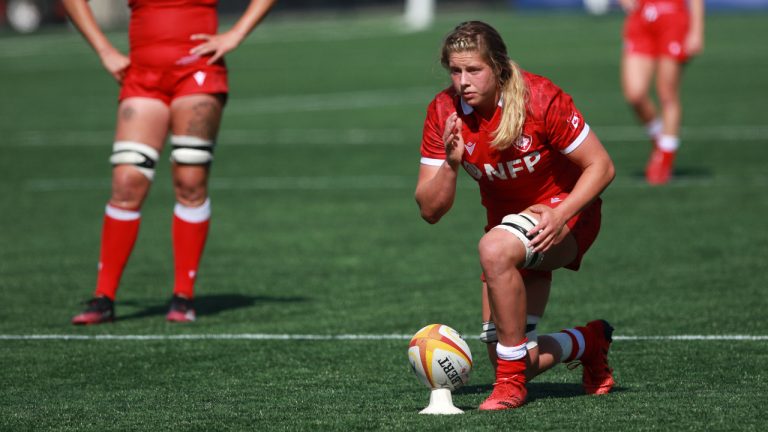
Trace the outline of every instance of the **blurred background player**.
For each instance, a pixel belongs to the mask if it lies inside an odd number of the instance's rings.
[[[535,324],[544,312],[550,291],[552,271],[562,267],[577,270],[584,255],[598,234],[601,218],[601,193],[614,178],[613,162],[568,95],[546,78],[522,70],[508,57],[506,46],[497,31],[485,23],[474,21],[460,24],[443,41],[441,62],[451,76],[452,85],[438,94],[429,105],[423,131],[421,162],[415,196],[423,218],[430,223],[437,223],[453,206],[460,166],[478,182],[482,201],[487,213],[486,233],[479,242],[480,261],[483,271],[483,340],[489,343],[489,353],[496,364],[496,380],[492,394],[480,406],[480,410],[500,410],[518,407],[525,403],[529,379],[562,361],[580,360],[583,365],[583,384],[586,392],[592,394],[607,393],[615,383],[606,360],[613,330],[604,320],[598,320],[551,335],[535,336]]]
[[[625,98],[645,127],[653,142],[653,149],[644,174],[649,184],[658,185],[667,183],[672,176],[674,160],[679,144],[679,134],[682,112],[680,97],[680,84],[683,68],[689,58],[701,52],[704,41],[704,0],[681,0],[620,0],[622,7],[628,14],[625,22],[621,80]],[[649,88],[654,75],[656,79],[656,92],[659,105],[659,110],[649,95]]]
[[[223,56],[237,47],[265,16],[276,0],[252,0],[231,29],[218,35],[217,0],[130,0],[131,17],[129,27],[130,57],[125,56],[112,45],[98,25],[86,0],[64,0],[65,7],[72,21],[99,56],[104,67],[121,85],[114,145],[110,161],[113,165],[112,190],[104,218],[97,280],[94,298],[88,302],[86,310],[72,319],[73,324],[96,324],[114,320],[113,304],[120,279],[137,237],[141,217],[140,210],[151,185],[159,155],[169,134],[171,145],[172,176],[176,199],[172,227],[175,268],[175,282],[167,320],[177,322],[194,321],[195,313],[192,302],[194,295],[193,287],[208,232],[211,209],[207,186],[213,151],[228,90],[227,71]]]

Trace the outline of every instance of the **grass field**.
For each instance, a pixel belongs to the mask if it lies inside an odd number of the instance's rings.
[[[768,231],[764,224],[768,208],[768,79],[768,15],[710,15],[705,53],[691,63],[683,84],[684,126],[676,180],[667,187],[648,188],[640,177],[650,147],[622,101],[618,81],[621,17],[476,12],[440,16],[432,31],[410,35],[397,30],[393,17],[343,17],[336,20],[271,19],[229,58],[232,92],[217,150],[211,190],[215,216],[198,283],[198,321],[191,325],[168,325],[163,319],[172,284],[170,227],[173,198],[166,161],[161,164],[153,190],[143,210],[142,230],[118,296],[117,323],[78,329],[68,323],[93,290],[103,207],[108,195],[116,87],[80,36],[62,31],[0,40],[0,430],[763,430],[768,422],[768,318]],[[603,230],[579,273],[559,271],[540,334],[603,317],[617,328],[611,358],[619,384],[614,393],[601,398],[581,395],[579,370],[555,369],[530,384],[530,403],[522,409],[494,414],[475,411],[494,381],[479,334],[479,268],[475,250],[485,220],[475,185],[464,175],[454,209],[435,227],[422,222],[412,198],[424,111],[432,95],[448,84],[436,58],[441,38],[459,20],[481,18],[501,29],[512,54],[524,68],[549,77],[569,91],[614,158],[619,174],[605,194]],[[448,324],[466,334],[476,360],[472,382],[453,396],[466,415],[445,417],[419,416],[429,394],[415,379],[407,362],[407,336],[432,321]],[[109,35],[124,47],[126,34]]]

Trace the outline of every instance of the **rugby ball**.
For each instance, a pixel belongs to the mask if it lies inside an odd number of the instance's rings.
[[[408,351],[409,360],[413,370],[420,382],[432,389],[448,389],[453,391],[461,387],[469,381],[472,364],[472,358],[470,350],[467,344],[456,330],[448,326],[440,324],[430,324],[419,330],[411,339]]]

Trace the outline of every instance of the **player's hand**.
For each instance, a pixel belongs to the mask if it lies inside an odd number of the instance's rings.
[[[227,53],[237,48],[242,40],[242,38],[232,32],[225,32],[225,33],[213,35],[205,34],[195,34],[191,36],[191,40],[200,41],[204,41],[190,50],[190,55],[199,57],[211,55],[207,64],[213,64],[223,57]]]
[[[538,224],[526,234],[535,236],[530,243],[533,248],[533,252],[545,252],[554,245],[560,243],[567,233],[564,228],[567,221],[556,208],[552,208],[541,204],[537,204],[528,209],[538,219]]]
[[[118,83],[122,84],[127,69],[130,64],[130,59],[120,52],[114,49],[110,49],[100,53],[100,58],[103,66]]]
[[[463,123],[456,113],[452,113],[446,120],[443,136],[443,142],[445,147],[446,159],[449,164],[452,168],[456,169],[461,162],[464,151],[464,141],[461,133]]]
[[[703,51],[704,42],[703,40],[703,36],[700,32],[692,31],[687,34],[685,41],[685,51],[689,56],[693,56],[697,55]]]
[[[637,0],[619,0],[620,5],[624,12],[628,14],[632,12],[636,9],[637,5]]]

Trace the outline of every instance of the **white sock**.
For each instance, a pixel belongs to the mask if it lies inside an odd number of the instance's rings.
[[[510,347],[504,346],[500,343],[497,343],[496,351],[498,358],[509,361],[516,360],[523,358],[527,353],[526,342],[519,345]]]
[[[656,118],[645,124],[645,126],[647,135],[655,140],[661,133],[662,127],[663,126],[661,118]]]
[[[672,135],[661,135],[657,142],[658,147],[663,151],[668,152],[674,152],[678,150],[679,144],[679,137]]]
[[[547,335],[555,340],[559,345],[561,349],[562,355],[559,362],[568,362],[579,359],[583,355],[585,346],[585,340],[583,334],[578,330],[572,328],[564,330],[561,332]],[[573,346],[574,338],[576,342],[576,347]]]

